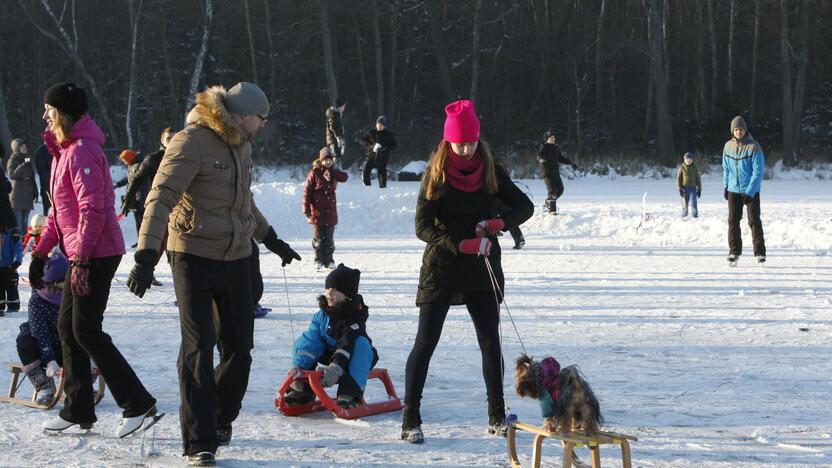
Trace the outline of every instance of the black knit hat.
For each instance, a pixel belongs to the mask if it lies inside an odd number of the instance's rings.
[[[333,107],[339,108],[346,104],[346,101],[339,97],[335,99],[335,106]]]
[[[358,290],[361,270],[348,268],[342,262],[337,268],[330,272],[325,281],[325,289],[333,288],[345,294],[348,298],[353,299],[358,294]]]
[[[52,86],[46,93],[44,100],[45,103],[56,108],[60,112],[69,116],[74,120],[79,119],[88,109],[87,95],[84,89],[71,82],[64,82]]]

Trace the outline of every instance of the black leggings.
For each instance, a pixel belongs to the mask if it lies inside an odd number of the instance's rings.
[[[482,357],[482,369],[488,399],[503,399],[502,374],[503,365],[499,333],[499,311],[492,292],[469,293],[465,297],[465,303],[474,324]],[[444,322],[450,306],[450,300],[420,305],[418,329],[414,344],[406,364],[405,402],[409,404],[418,404],[421,399],[431,358],[440,338]]]

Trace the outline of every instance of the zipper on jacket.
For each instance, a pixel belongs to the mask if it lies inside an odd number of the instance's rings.
[[[235,172],[234,176],[233,195],[232,204],[230,208],[229,214],[231,214],[236,203],[237,197],[237,190],[239,170],[238,163],[235,152],[232,147],[228,145],[230,151],[231,151]],[[228,255],[234,243],[234,226],[233,219],[230,219],[232,231],[228,246],[225,252],[224,257],[225,260],[228,260]]]

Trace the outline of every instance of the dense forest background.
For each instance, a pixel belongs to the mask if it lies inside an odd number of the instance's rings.
[[[269,123],[255,143],[258,160],[268,165],[299,164],[313,159],[324,140],[324,110],[339,96],[349,102],[344,121],[349,138],[345,160],[362,157],[356,140],[383,113],[400,143],[392,165],[425,158],[441,136],[444,104],[458,98],[473,98],[483,122],[483,135],[509,164],[531,168],[544,131],[554,129],[568,155],[586,168],[591,163],[677,165],[683,151],[693,151],[715,159],[729,135],[730,118],[742,114],[766,151],[769,164],[781,158],[788,166],[832,159],[832,1],[819,0],[291,0],[0,0],[0,135],[8,156],[10,136],[36,142],[44,125],[41,119],[43,92],[55,82],[71,80],[86,88],[91,98],[90,112],[108,135],[107,148],[111,156],[126,147],[147,151],[157,148],[160,129],[168,125],[181,129],[194,92],[215,83],[229,87],[241,80],[257,82],[273,102]]]

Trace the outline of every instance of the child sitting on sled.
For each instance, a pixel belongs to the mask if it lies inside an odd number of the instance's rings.
[[[336,403],[343,408],[351,408],[360,404],[370,371],[378,361],[378,354],[366,332],[367,308],[358,292],[360,271],[341,264],[326,277],[324,294],[318,297],[320,310],[314,314],[308,328],[294,343],[293,364],[295,371],[312,370],[318,365],[318,369],[323,371],[321,382],[326,388],[339,383]],[[315,396],[305,379],[298,379],[293,382],[285,397],[287,405],[302,405],[314,402]]]
[[[59,252],[54,252],[44,266],[43,287],[33,291],[28,307],[28,320],[20,325],[20,332],[17,338],[17,349],[23,368],[36,390],[36,403],[46,405],[52,400],[55,390],[54,378],[61,368],[61,345],[57,328],[59,308],[61,301],[64,282],[69,263],[65,256]]]

